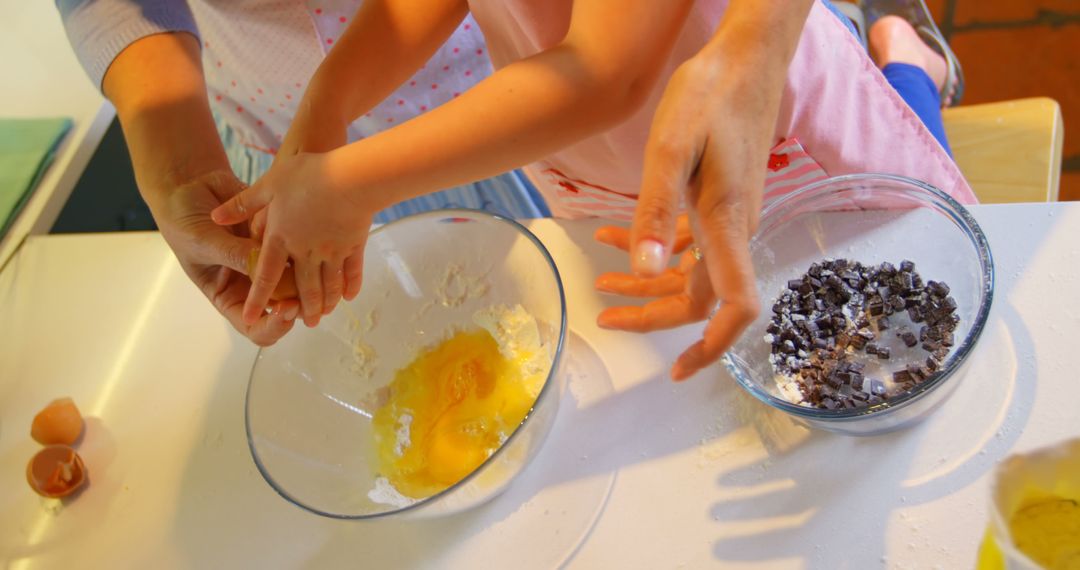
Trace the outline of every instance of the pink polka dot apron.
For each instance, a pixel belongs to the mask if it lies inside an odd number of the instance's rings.
[[[269,153],[274,153],[286,132],[309,80],[325,56],[352,20],[361,0],[188,0],[203,40],[203,63],[212,107],[232,128],[245,146]],[[463,22],[448,41],[419,72],[383,102],[349,127],[349,140],[357,140],[398,124],[450,100],[490,73],[491,68],[483,38],[471,16]]]
[[[964,203],[975,203],[975,197],[953,161],[887,82],[850,31],[823,5],[816,2],[810,13],[788,73],[775,133],[776,144],[763,167],[766,171],[765,201],[829,176],[865,172],[897,174],[925,181]],[[640,187],[644,150],[653,113],[667,81],[679,64],[697,52],[709,40],[727,5],[725,0],[707,0],[697,2],[647,103],[626,122],[523,168],[544,196],[554,215],[561,217],[601,217],[630,220]],[[571,0],[470,0],[471,11],[484,32],[496,69],[555,45],[567,28]]]

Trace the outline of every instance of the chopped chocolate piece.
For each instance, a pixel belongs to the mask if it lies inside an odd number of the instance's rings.
[[[802,286],[803,282],[801,279],[794,279],[787,282],[787,288],[791,290],[798,290]]]
[[[928,352],[932,352],[942,347],[938,342],[932,340],[928,340],[922,343],[922,348]]]
[[[888,262],[882,262],[879,267],[879,271],[886,276],[891,276],[896,273],[896,267]]]
[[[890,329],[890,322],[887,317],[883,316],[877,320],[877,326],[880,331],[884,331]]]
[[[913,262],[909,260],[902,260],[899,267],[901,272],[909,272],[907,273],[913,272],[915,267]]]
[[[868,342],[865,347],[865,352],[868,354],[875,355],[878,353],[879,347],[877,343],[872,342]]]
[[[908,364],[906,370],[910,376],[918,381],[924,380],[925,376],[922,368],[918,363],[912,363]]]
[[[940,367],[940,363],[931,356],[926,359],[925,368],[932,372],[938,370]]]
[[[943,300],[942,307],[951,312],[956,310],[958,306],[956,301],[953,297],[949,296]]]
[[[949,351],[948,349],[943,347],[939,349],[932,352],[933,357],[940,362],[944,363],[948,355]]]
[[[848,370],[861,373],[865,368],[865,364],[856,361],[848,362]]]
[[[775,335],[779,333],[781,329],[780,328],[779,324],[774,322],[770,322],[766,329],[767,333]]]
[[[868,405],[873,406],[878,405],[884,402],[883,397],[876,395],[871,395],[868,400]]]
[[[903,272],[899,274],[899,284],[900,288],[904,291],[910,291],[914,286],[914,280],[912,275],[908,272]]]
[[[871,303],[868,307],[868,311],[871,316],[879,316],[883,315],[884,311],[884,305],[880,300],[875,303]]]
[[[817,263],[812,263],[809,268],[808,273],[812,276],[817,277],[821,275],[822,268],[821,264]]]
[[[880,347],[877,352],[877,355],[880,360],[889,360],[891,356],[891,352],[890,348],[886,347]]]
[[[918,343],[916,336],[910,331],[904,331],[899,335],[902,340],[907,347],[915,347]]]
[[[951,290],[949,286],[946,283],[938,281],[928,281],[927,285],[933,294],[939,297],[944,297],[948,296]]]
[[[953,332],[948,332],[943,334],[940,341],[940,344],[945,347],[950,347],[954,345],[955,338]]]
[[[838,405],[836,401],[829,397],[824,397],[821,401],[821,405],[825,408],[831,410],[837,409]]]
[[[913,322],[918,323],[924,322],[925,317],[922,311],[919,306],[915,306],[908,308],[908,316]]]
[[[859,315],[855,321],[855,326],[859,329],[865,329],[870,326],[870,322],[868,318],[864,315]]]
[[[919,341],[923,341],[927,340],[929,333],[931,327],[924,325],[920,327],[919,336]]]
[[[870,384],[870,393],[877,396],[884,396],[887,390],[883,382],[875,379],[871,379]]]
[[[781,350],[788,353],[794,353],[796,349],[794,344],[792,340],[784,340],[781,345]]]
[[[869,395],[862,391],[858,391],[851,395],[852,399],[861,402],[865,402],[869,399]]]

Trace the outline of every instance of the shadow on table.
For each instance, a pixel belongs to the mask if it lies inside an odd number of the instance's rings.
[[[958,389],[929,419],[910,429],[875,437],[857,438],[801,429],[775,411],[763,412],[753,424],[770,453],[769,460],[724,473],[717,482],[732,498],[715,503],[710,513],[724,536],[714,542],[714,557],[723,562],[772,561],[801,558],[812,568],[863,568],[880,566],[887,551],[887,533],[893,508],[905,508],[931,502],[963,490],[984,475],[1012,449],[1028,422],[1036,392],[1037,370],[1034,360],[1017,356],[1033,353],[1032,338],[1024,323],[1007,299],[997,299],[991,320],[993,328],[986,330]],[[933,537],[919,536],[919,526],[901,514],[901,523],[908,522],[911,549],[931,548]],[[991,393],[984,410],[964,407],[964,396],[981,397],[977,392]],[[952,433],[934,433],[935,440],[943,441],[942,449],[922,449],[929,431],[947,427]],[[972,560],[948,560],[948,551],[934,552],[944,565],[970,566]],[[982,526],[986,521],[959,521],[955,524]],[[936,461],[926,461],[925,454],[940,456]]]
[[[342,521],[318,517],[294,506],[277,496],[255,469],[246,442],[243,423],[244,391],[248,370],[221,370],[217,393],[209,400],[202,426],[220,426],[220,430],[203,427],[201,445],[194,447],[181,487],[174,530],[179,550],[187,555],[191,566],[217,565],[230,561],[253,565],[325,567],[350,562],[371,567],[412,567],[427,564],[474,566],[479,557],[485,567],[521,566],[521,553],[528,551],[532,567],[554,567],[567,563],[587,539],[606,504],[620,468],[690,449],[702,443],[701,427],[714,420],[716,407],[723,407],[734,391],[715,382],[699,382],[676,386],[664,377],[651,378],[617,394],[600,356],[578,335],[571,335],[566,383],[554,428],[537,457],[504,494],[482,506],[457,515],[433,519],[379,519],[371,521]]]

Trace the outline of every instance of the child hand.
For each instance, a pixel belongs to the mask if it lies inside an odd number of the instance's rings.
[[[351,195],[334,186],[328,173],[326,154],[303,153],[290,156],[279,156],[267,174],[254,184],[214,210],[211,217],[218,225],[233,225],[249,220],[265,207],[266,218],[261,250],[243,312],[244,323],[254,323],[262,315],[290,260],[293,266],[304,322],[310,327],[317,325],[322,315],[334,307],[341,298],[353,299],[360,290],[364,248],[376,207],[361,196]]]

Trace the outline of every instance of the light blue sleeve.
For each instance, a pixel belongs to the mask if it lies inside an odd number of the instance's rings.
[[[55,0],[63,22],[69,41],[85,71],[100,90],[104,75],[116,56],[129,45],[139,39],[154,34],[170,32],[187,32],[198,37],[197,25],[185,0]]]

